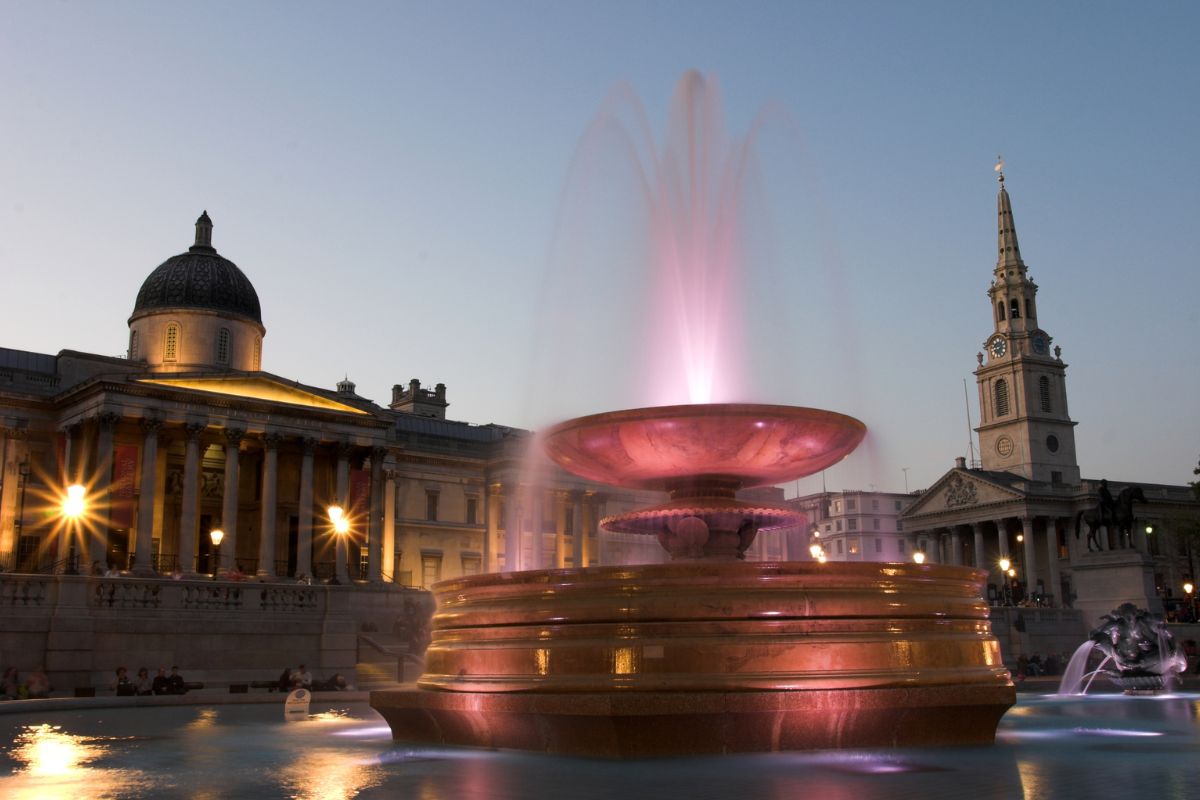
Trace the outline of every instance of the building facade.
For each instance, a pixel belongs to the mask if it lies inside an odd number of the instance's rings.
[[[829,561],[905,561],[911,559],[914,547],[913,537],[904,530],[902,512],[912,500],[912,495],[885,492],[845,490],[837,492],[824,492],[792,499],[787,503],[804,512],[809,522],[809,547],[818,546],[822,555]],[[802,558],[813,557],[807,551]]]
[[[998,255],[987,292],[989,328],[975,371],[980,403],[980,462],[969,464],[964,458],[906,507],[902,524],[934,561],[971,565],[990,571],[992,599],[1078,608],[1089,623],[1125,600],[1160,613],[1183,595],[1182,585],[1196,574],[1189,554],[1200,511],[1189,487],[1081,478],[1076,453],[1073,422],[1068,415],[1067,368],[1060,349],[1038,319],[1036,299],[1037,290],[1020,253],[1010,198],[1001,171],[998,198]],[[1110,515],[1089,544],[1084,516],[1096,513],[1104,491],[1117,498],[1123,491],[1139,499],[1131,504],[1134,521],[1124,533]],[[1007,575],[998,566],[1003,558],[1009,566]]]
[[[246,274],[213,247],[213,223],[206,212],[196,221],[194,244],[151,272],[136,295],[125,359],[69,350],[52,355],[0,349],[0,568],[18,572],[126,571],[139,576],[213,574],[278,579],[429,585],[437,580],[488,571],[597,564],[604,553],[598,522],[603,517],[659,498],[592,485],[550,467],[534,472],[525,468],[531,437],[524,431],[498,425],[474,425],[446,419],[447,387],[423,388],[417,379],[395,387],[387,407],[358,395],[348,379],[332,390],[290,381],[263,370],[265,334],[258,295]],[[85,513],[76,519],[63,514],[63,501],[71,485],[85,486]],[[339,534],[329,511],[343,508],[348,530]]]

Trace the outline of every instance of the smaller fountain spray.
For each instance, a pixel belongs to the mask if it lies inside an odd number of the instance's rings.
[[[1186,658],[1165,625],[1161,616],[1136,607],[1131,603],[1125,603],[1101,618],[1101,624],[1090,633],[1089,638],[1073,654],[1060,683],[1059,694],[1084,694],[1098,675],[1102,675],[1127,694],[1155,693],[1169,689],[1187,667]],[[1088,663],[1094,649],[1104,656],[1097,666],[1089,671]]]

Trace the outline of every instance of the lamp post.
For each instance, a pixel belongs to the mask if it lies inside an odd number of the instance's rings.
[[[335,535],[334,545],[335,549],[335,573],[330,582],[334,584],[341,583],[339,573],[343,570],[339,569],[344,564],[343,551],[345,536],[349,532],[350,526],[348,517],[340,506],[334,505],[327,508],[327,512]]]
[[[220,545],[225,533],[219,528],[215,528],[209,534],[210,540],[213,546],[213,565],[212,578],[216,581],[220,568]]]
[[[1196,614],[1194,593],[1195,587],[1191,581],[1183,583],[1183,588],[1188,601],[1189,615],[1188,621],[1192,622],[1196,621]]]
[[[1002,557],[998,563],[1003,583],[1003,590],[1002,601],[1004,605],[1010,605],[1010,593],[1011,591],[1009,581],[1010,576],[1011,562],[1007,557]]]
[[[79,523],[86,511],[86,488],[79,483],[68,486],[62,504],[62,512],[66,520],[68,543],[68,559],[64,574],[79,574],[77,559],[76,541],[79,531]]]

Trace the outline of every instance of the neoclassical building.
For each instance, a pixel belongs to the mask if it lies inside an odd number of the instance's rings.
[[[476,425],[446,420],[447,388],[424,389],[417,379],[396,387],[386,408],[358,395],[348,379],[331,390],[287,380],[263,370],[265,328],[258,295],[243,270],[213,248],[213,224],[206,212],[196,221],[194,245],[153,269],[135,296],[125,359],[69,350],[52,355],[0,349],[0,568],[16,572],[91,571],[95,563],[140,575],[238,573],[267,580],[303,578],[426,586],[439,579],[485,571],[600,563],[603,549],[596,524],[602,516],[657,499],[591,485],[551,468],[533,476],[522,470],[529,434],[499,425]],[[86,486],[86,514],[76,521],[61,513],[68,485]],[[345,508],[349,531],[336,533],[329,509]]]
[[[1182,597],[1184,581],[1193,578],[1187,559],[1180,557],[1188,541],[1178,534],[1196,524],[1200,511],[1189,487],[1110,481],[1113,496],[1126,487],[1142,489],[1146,502],[1133,504],[1137,522],[1128,541],[1105,529],[1099,539],[1099,550],[1090,552],[1085,538],[1076,538],[1077,516],[1098,506],[1100,480],[1081,479],[1074,439],[1075,422],[1069,417],[1066,369],[1060,348],[1039,321],[1036,299],[1038,288],[1021,256],[1010,200],[1001,171],[998,198],[998,255],[987,292],[990,327],[975,369],[979,400],[979,462],[968,464],[965,457],[910,504],[901,516],[905,530],[935,561],[973,565],[993,572],[993,591],[1008,589],[1052,605],[1074,605],[1090,622],[1125,600],[1162,612],[1164,598]],[[1003,578],[996,564],[1007,557],[1016,575]]]

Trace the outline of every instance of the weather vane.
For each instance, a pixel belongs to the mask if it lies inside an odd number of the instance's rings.
[[[997,162],[994,168],[995,172],[999,173],[999,180],[1002,184],[1004,181],[1004,176],[1003,171],[1005,163],[1002,155],[997,155]]]

